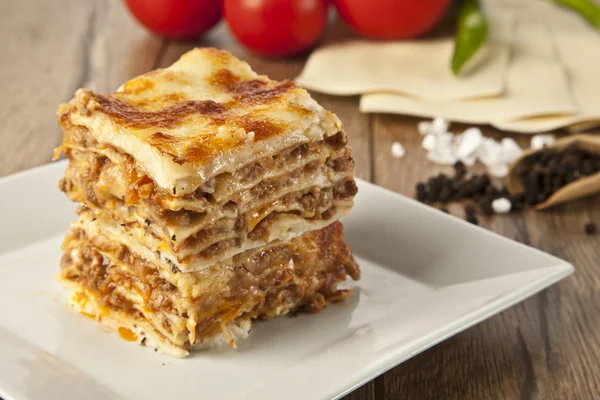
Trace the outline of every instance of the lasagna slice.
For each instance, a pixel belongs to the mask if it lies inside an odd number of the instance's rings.
[[[73,305],[83,313],[131,333],[127,336],[181,355],[192,349],[223,342],[233,344],[235,338],[245,337],[253,320],[301,310],[318,311],[329,302],[346,298],[351,292],[338,290],[336,285],[349,275],[356,280],[360,272],[343,240],[338,219],[350,212],[357,189],[353,176],[354,162],[338,117],[319,106],[306,91],[289,81],[277,82],[254,73],[247,64],[217,49],[194,49],[170,67],[154,71],[127,82],[112,95],[104,95],[80,88],[70,102],[59,107],[58,114],[64,140],[55,155],[64,152],[70,163],[58,187],[73,201],[80,203],[79,217],[65,240],[61,279],[75,290]]]
[[[64,240],[61,279],[75,290],[72,305],[82,313],[117,328],[125,338],[156,348],[175,356],[186,356],[190,350],[228,343],[235,348],[235,340],[248,336],[254,319],[265,319],[299,311],[318,312],[330,302],[343,300],[352,294],[352,290],[342,290],[337,287],[348,275],[355,279],[359,279],[359,270],[342,238],[342,226],[338,221],[325,228],[307,233],[287,242],[275,241],[259,250],[250,250],[200,271],[175,273],[138,255],[127,246],[104,235],[102,230],[84,213]]]

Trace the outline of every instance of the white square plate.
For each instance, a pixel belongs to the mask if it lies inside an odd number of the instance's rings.
[[[0,394],[5,400],[168,399],[228,399],[293,400],[338,398],[367,381],[441,341],[495,314],[569,275],[573,270],[571,265],[557,258],[499,236],[406,198],[365,182],[360,182],[354,212],[344,221],[346,237],[362,269],[362,279],[356,283],[357,295],[346,304],[333,305],[321,313],[257,323],[250,339],[242,343],[240,351],[225,348],[198,353],[187,359],[173,359],[124,341],[95,322],[86,319],[66,307],[66,291],[53,279],[59,269],[60,243],[76,208],[56,188],[66,163],[59,162],[0,180]]]

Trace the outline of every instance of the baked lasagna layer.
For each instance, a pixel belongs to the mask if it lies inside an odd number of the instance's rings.
[[[274,240],[288,240],[307,231],[321,228],[347,214],[352,206],[357,189],[353,176],[354,163],[343,132],[325,141],[300,145],[285,151],[274,158],[268,157],[238,171],[218,175],[209,182],[209,187],[201,187],[193,194],[177,197],[158,188],[150,178],[137,168],[135,160],[113,147],[100,144],[90,137],[88,129],[67,129],[62,146],[70,162],[60,187],[73,201],[81,202],[99,218],[116,221],[140,242],[154,252],[159,250],[182,271],[196,270]]]
[[[343,240],[341,223],[337,222],[322,229],[307,233],[288,242],[274,242],[262,248],[248,251],[202,271],[187,273],[164,269],[138,255],[129,248],[102,235],[91,236],[84,230],[75,226],[64,240],[61,279],[75,290],[73,305],[80,311],[117,328],[125,328],[133,332],[131,337],[143,344],[154,346],[174,355],[186,355],[188,350],[227,343],[235,347],[235,339],[247,336],[252,320],[269,318],[298,311],[317,312],[331,302],[345,299],[353,293],[349,290],[340,290],[337,286],[349,276],[358,280],[360,271]]]
[[[335,115],[325,110],[312,99],[307,91],[289,81],[278,82],[256,74],[249,65],[224,51],[208,48],[193,50],[185,54],[172,66],[145,74],[126,83],[112,95],[101,95],[85,89],[78,90],[71,102],[60,106],[58,113],[63,129],[80,128],[87,129],[96,142],[117,148],[134,159],[138,165],[160,189],[180,195],[191,194],[219,174],[232,173],[260,159],[275,156],[289,148],[303,144],[325,140],[341,131],[341,123]]]

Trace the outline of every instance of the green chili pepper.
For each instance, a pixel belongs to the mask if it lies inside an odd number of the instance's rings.
[[[461,69],[465,64],[479,49],[486,41],[488,36],[488,22],[486,17],[479,5],[477,0],[466,0],[463,4],[460,11],[458,19],[458,26],[455,41],[455,45],[453,57],[451,63],[451,67],[454,74],[458,74]]]
[[[597,29],[600,29],[600,7],[592,1],[588,0],[553,0],[558,4],[562,5],[571,9],[578,13]]]

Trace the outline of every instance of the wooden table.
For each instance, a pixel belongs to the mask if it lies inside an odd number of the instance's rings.
[[[577,202],[545,212],[528,211],[521,214],[481,218],[484,227],[572,262],[576,267],[576,274],[555,286],[413,358],[353,392],[345,399],[589,399],[600,398],[600,251],[598,237],[585,236],[583,226],[589,220],[600,223],[600,197]],[[112,92],[127,79],[157,67],[167,66],[193,46],[211,46],[224,48],[250,63],[256,71],[276,79],[293,78],[300,72],[304,59],[268,60],[249,54],[233,41],[225,27],[221,26],[204,39],[193,43],[175,43],[150,35],[132,20],[119,0],[1,0],[0,8],[0,176],[49,162],[53,149],[62,140],[55,114],[58,103],[69,100],[78,87],[88,87],[103,93]],[[426,161],[416,129],[416,118],[358,113],[357,99],[327,96],[314,93],[315,99],[342,118],[356,156],[357,176],[411,197],[416,183],[440,171],[449,170]],[[390,148],[392,141],[399,141],[407,148],[407,154],[402,160],[391,157]],[[522,146],[528,146],[528,136],[514,136]],[[462,210],[458,207],[449,210],[462,218]],[[499,132],[485,128],[485,134],[499,136]]]

